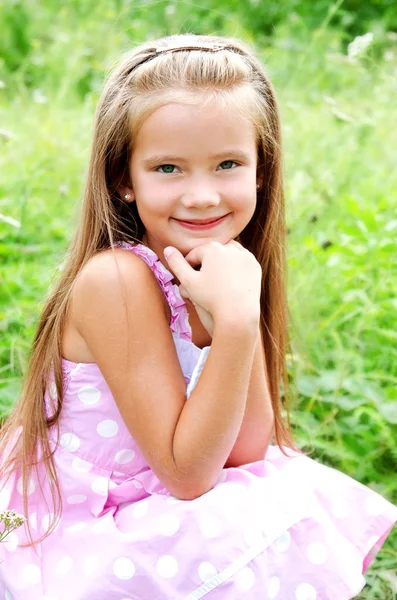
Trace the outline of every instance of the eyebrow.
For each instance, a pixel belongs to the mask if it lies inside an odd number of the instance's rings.
[[[172,155],[153,155],[146,158],[141,163],[148,168],[157,164],[169,164],[174,162],[185,163],[188,161],[184,158]],[[238,150],[229,149],[231,150],[226,150],[219,153],[211,154],[210,153],[209,158],[214,159],[220,159],[226,157],[231,158],[245,162],[250,162],[251,157],[248,153]]]

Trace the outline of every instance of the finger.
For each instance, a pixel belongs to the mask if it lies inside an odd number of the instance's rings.
[[[209,244],[202,244],[194,248],[185,256],[185,260],[193,267],[195,267],[202,264],[203,258],[206,251],[206,246]]]
[[[230,244],[231,244],[237,248],[241,250],[243,250],[245,249],[243,245],[242,247],[242,244],[233,239],[232,239],[227,243]]]
[[[189,296],[186,289],[185,289],[183,285],[179,285],[179,290],[181,297],[185,300],[189,299]]]
[[[196,275],[196,273],[185,259],[180,251],[174,247],[169,246],[164,249],[164,256],[170,269],[180,282],[183,284]]]

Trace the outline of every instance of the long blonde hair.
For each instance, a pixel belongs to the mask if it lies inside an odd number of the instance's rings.
[[[63,381],[61,342],[73,285],[87,261],[100,250],[112,247],[116,241],[140,242],[145,231],[135,203],[125,203],[116,191],[122,183],[130,183],[128,169],[135,136],[144,119],[158,108],[171,102],[191,102],[216,101],[225,107],[232,107],[251,119],[255,127],[258,143],[258,178],[263,182],[258,193],[256,210],[250,222],[240,234],[239,241],[256,256],[263,269],[261,305],[261,322],[271,399],[275,417],[275,438],[279,445],[292,446],[287,410],[287,424],[283,422],[282,413],[286,406],[288,385],[286,362],[286,350],[288,342],[288,311],[286,295],[286,232],[282,172],[281,133],[275,93],[260,61],[246,44],[233,38],[184,34],[164,38],[143,45],[125,54],[108,77],[96,109],[91,155],[84,193],[81,220],[68,252],[62,272],[43,309],[34,340],[21,396],[3,427],[0,454],[3,458],[0,477],[7,479],[13,470],[21,469],[24,492],[34,468],[39,476],[39,464],[44,461],[48,481],[51,487],[54,517],[46,534],[33,543],[28,521],[29,539],[33,545],[51,534],[62,511],[61,496],[48,433],[49,427],[57,427],[63,403]],[[228,49],[215,52],[200,50],[185,50],[157,52],[158,48],[216,43],[226,45]],[[54,379],[56,390],[49,415],[44,399],[51,371]],[[24,493],[24,512],[28,515],[28,494]],[[282,383],[284,390],[284,401],[279,390]]]

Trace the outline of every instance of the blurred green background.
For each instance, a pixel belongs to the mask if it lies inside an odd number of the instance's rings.
[[[72,0],[63,5],[53,0],[23,2],[4,0],[0,5],[0,417],[4,417],[17,397],[40,311],[76,225],[88,161],[94,110],[104,77],[121,53],[147,39],[183,32],[223,34],[242,38],[254,46],[268,69],[280,102],[285,152],[286,204],[288,228],[288,286],[291,315],[292,354],[289,358],[290,377],[297,385],[291,416],[297,442],[315,458],[352,476],[397,504],[397,244],[396,173],[397,73],[397,6],[394,0],[344,1],[206,0],[195,2]],[[397,596],[397,534],[393,532],[369,571],[361,599],[395,600]]]

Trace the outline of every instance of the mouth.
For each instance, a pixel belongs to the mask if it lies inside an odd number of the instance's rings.
[[[197,230],[208,229],[216,226],[224,221],[228,217],[230,213],[218,218],[214,219],[210,219],[190,221],[186,221],[175,219],[174,220],[182,226],[189,229]]]

